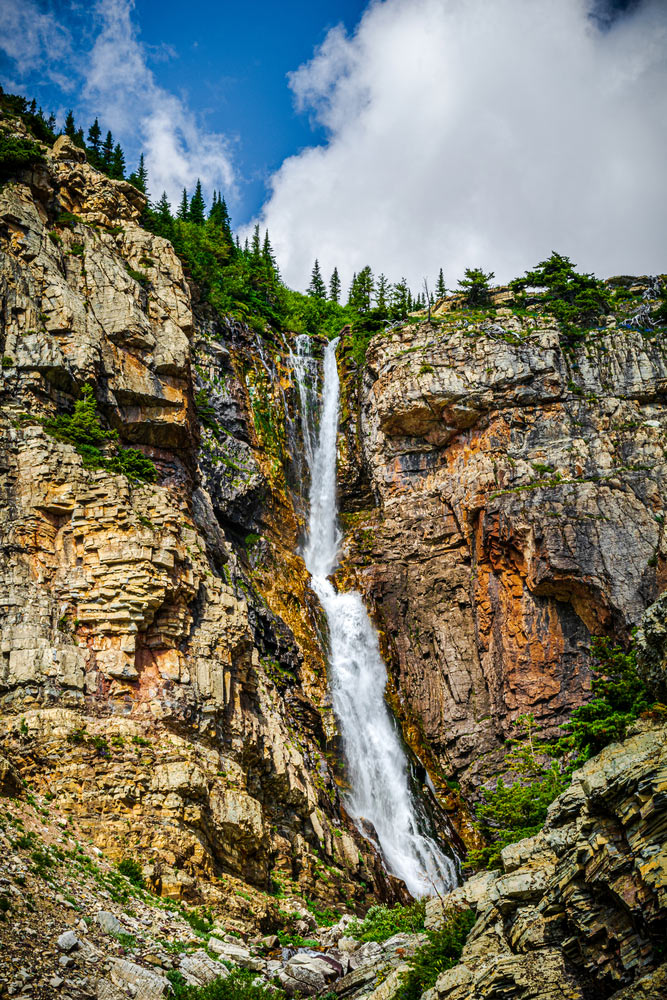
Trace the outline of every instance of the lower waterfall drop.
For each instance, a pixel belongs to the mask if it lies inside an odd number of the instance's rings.
[[[397,728],[384,699],[387,676],[376,633],[358,592],[337,593],[328,578],[337,566],[341,536],[337,524],[336,469],[339,391],[335,338],[325,349],[319,433],[314,430],[312,407],[302,408],[303,433],[310,474],[309,516],[304,558],[313,586],[327,617],[330,636],[329,667],[332,702],[341,735],[351,789],[346,796],[346,807],[362,834],[376,843],[390,872],[402,879],[413,896],[420,897],[448,890],[457,884],[457,867],[432,838],[421,832],[409,780],[406,757]],[[302,363],[293,366],[301,402],[306,398],[308,387],[302,385],[305,369]],[[300,355],[306,345],[298,343]]]

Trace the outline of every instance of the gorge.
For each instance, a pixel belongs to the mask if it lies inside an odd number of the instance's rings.
[[[436,958],[416,993],[431,1000],[564,998],[634,1000],[664,996],[667,883],[665,671],[667,344],[659,316],[664,278],[618,276],[605,284],[610,312],[574,338],[543,299],[496,287],[482,310],[453,295],[374,332],[343,327],[336,338],[278,328],[246,309],[226,313],[194,276],[182,243],[209,222],[174,230],[174,242],[148,229],[146,198],[133,184],[104,176],[68,136],[60,135],[0,188],[2,642],[0,743],[2,988],[9,996],[156,997],[252,973],[262,991],[390,1000],[459,917],[457,954]],[[539,820],[503,846],[489,871],[465,867],[493,836],[482,809],[499,781],[531,789],[544,772],[514,774],[506,761],[523,717],[551,742],[591,699],[593,639],[604,636],[643,692],[610,737],[567,773]],[[23,120],[4,114],[0,131],[27,138]],[[646,301],[652,326],[640,328],[632,318]],[[368,910],[392,924],[383,937]]]

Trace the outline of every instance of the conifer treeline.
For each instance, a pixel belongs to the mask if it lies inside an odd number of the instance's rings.
[[[375,277],[369,265],[354,273],[348,293],[346,305],[359,314],[367,315],[375,309],[390,318],[405,318],[410,312],[426,308],[429,304],[425,292],[421,292],[414,296],[405,278],[394,284],[390,283],[384,274]],[[318,301],[328,301],[339,304],[341,295],[341,283],[337,266],[333,269],[327,289],[318,260],[315,259],[307,294]],[[441,267],[436,285],[435,298],[443,298],[447,291],[445,285],[443,271]],[[431,305],[434,297],[429,295]]]

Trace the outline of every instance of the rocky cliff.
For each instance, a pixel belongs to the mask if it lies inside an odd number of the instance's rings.
[[[441,780],[460,781],[467,792],[501,767],[502,746],[519,714],[532,713],[550,734],[587,695],[590,636],[607,634],[626,641],[645,608],[667,584],[667,544],[664,527],[667,474],[667,346],[664,337],[623,328],[612,315],[606,328],[591,332],[580,346],[566,347],[547,314],[499,305],[492,320],[443,311],[430,323],[418,320],[372,340],[364,372],[349,375],[345,455],[350,469],[365,472],[373,501],[348,516],[347,569],[364,591],[382,631],[392,667],[396,703],[412,733],[414,744],[429,749]]]
[[[341,796],[346,781],[327,691],[324,624],[298,551],[305,508],[289,338],[216,314],[189,278],[170,244],[141,227],[144,198],[131,184],[102,177],[65,136],[44,159],[0,188],[1,653],[0,792],[15,800],[0,824],[5,859],[0,882],[28,938],[72,931],[78,942],[39,957],[39,996],[47,996],[60,957],[99,965],[100,997],[163,995],[168,987],[161,971],[177,965],[193,984],[220,973],[207,952],[172,960],[178,935],[193,945],[184,917],[206,925],[209,950],[280,980],[290,993],[324,993],[389,1000],[404,960],[424,941],[414,935],[381,944],[345,942],[345,921],[317,938],[332,954],[311,964],[275,953],[276,940],[233,953],[231,933],[247,935],[286,924],[303,936],[326,909],[363,910],[372,902],[406,897],[346,815]],[[550,735],[589,694],[589,639],[607,634],[623,642],[667,584],[666,496],[667,348],[664,335],[620,326],[616,317],[571,347],[542,308],[516,308],[499,293],[494,317],[442,307],[373,338],[362,370],[355,368],[349,333],[342,334],[339,356],[344,385],[338,456],[345,538],[339,581],[359,586],[374,617],[391,674],[389,696],[412,750],[415,777],[452,818],[460,847],[477,842],[470,811],[482,783],[500,771],[513,720],[531,712]],[[617,996],[635,981],[660,989],[658,936],[664,932],[664,728],[645,723],[630,740],[587,764],[552,808],[543,833],[504,852],[504,870],[469,881],[446,906],[475,905],[479,919],[459,966],[434,986],[435,998]],[[659,698],[664,696],[664,597],[654,604],[638,638],[639,667]],[[88,388],[99,435],[92,448],[59,433]],[[124,913],[130,890],[114,868],[121,861],[145,886]],[[9,938],[13,963],[26,961],[26,941]],[[107,929],[136,941],[108,952]],[[43,891],[45,915],[36,932],[34,895]],[[631,295],[648,289],[647,280],[622,280]],[[83,973],[74,995],[93,996]],[[175,901],[168,919],[155,897]]]
[[[343,816],[317,700],[326,689],[326,675],[305,592],[305,572],[296,556],[297,521],[274,458],[256,432],[250,396],[262,377],[261,358],[248,330],[236,324],[219,330],[204,310],[195,317],[191,289],[171,246],[138,225],[144,197],[128,183],[110,181],[91,168],[65,136],[38,166],[0,191],[2,362],[0,409],[2,424],[2,743],[30,787],[53,795],[58,806],[113,860],[139,854],[150,886],[168,896],[221,906],[240,927],[265,919],[280,881],[319,903],[364,897],[362,882],[391,897],[392,889],[375,854]],[[144,482],[113,472],[48,432],[48,417],[71,410],[84,385],[92,385],[102,425],[155,464],[157,481]],[[212,400],[215,433],[199,424],[195,392]],[[238,882],[258,891],[251,906],[234,892]],[[252,548],[262,542],[264,572],[254,573]]]

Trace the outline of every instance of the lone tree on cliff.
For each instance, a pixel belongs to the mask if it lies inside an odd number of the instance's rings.
[[[490,300],[490,289],[489,282],[495,277],[494,272],[485,272],[480,268],[466,268],[464,278],[459,280],[458,284],[463,291],[465,301],[467,305],[474,308],[480,306],[487,305]]]

